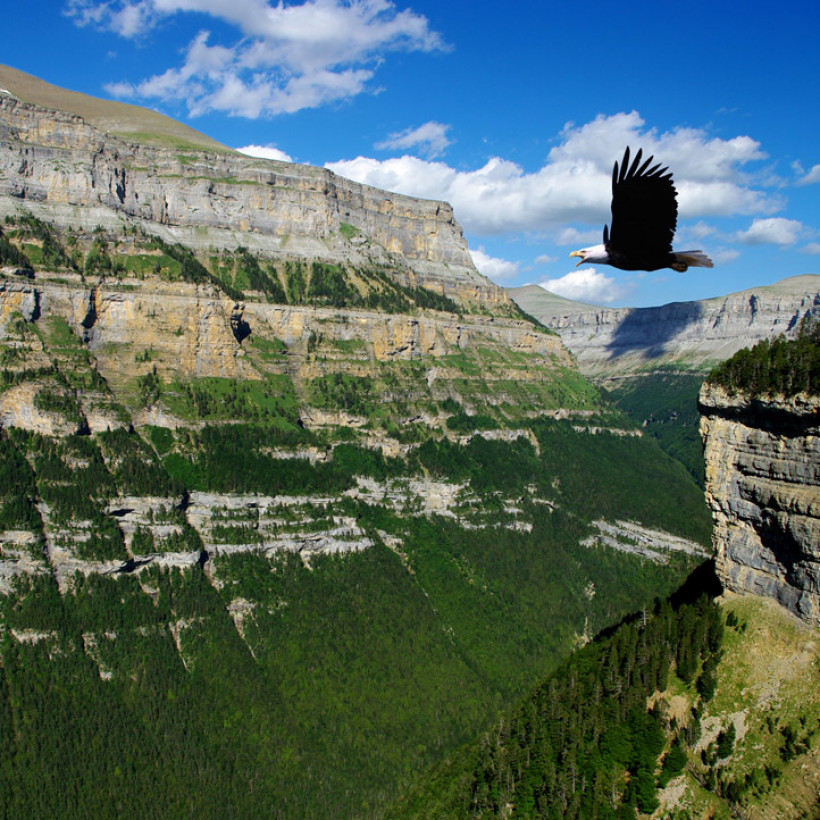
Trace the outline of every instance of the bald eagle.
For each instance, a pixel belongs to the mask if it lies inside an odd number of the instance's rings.
[[[622,163],[615,162],[612,177],[612,227],[603,226],[603,244],[571,252],[570,257],[581,257],[576,266],[586,262],[609,265],[624,270],[642,270],[651,271],[668,267],[681,272],[691,267],[714,267],[712,262],[701,250],[678,252],[672,251],[672,241],[675,233],[677,216],[676,192],[671,173],[659,163],[649,168],[655,158],[651,156],[641,164],[643,149],[639,149],[630,166],[630,147],[626,147]]]

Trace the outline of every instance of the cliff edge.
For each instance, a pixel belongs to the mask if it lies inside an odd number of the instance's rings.
[[[771,597],[811,625],[820,626],[820,397],[801,394],[792,397],[732,395],[720,385],[706,383],[700,393],[701,431],[705,446],[706,496],[713,515],[717,572],[726,590],[745,592]]]
[[[203,253],[242,246],[263,258],[390,266],[403,269],[404,285],[420,285],[471,306],[512,306],[506,292],[477,272],[450,204],[395,194],[352,182],[323,168],[249,157],[231,150],[150,111],[74,94],[0,65],[0,216],[27,211],[56,227],[118,234],[132,226]]]

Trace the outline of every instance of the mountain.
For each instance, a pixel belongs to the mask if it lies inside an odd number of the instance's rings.
[[[820,314],[820,275],[804,275],[786,278],[772,285],[762,286],[708,300],[674,303],[652,308],[605,308],[564,299],[533,285],[508,290],[510,296],[526,311],[557,332],[575,357],[582,372],[589,376],[604,379],[662,369],[672,369],[703,373],[744,347],[779,334],[793,335],[804,316]]]
[[[152,110],[124,103],[100,99],[58,87],[9,66],[0,65],[0,96],[13,97],[24,103],[77,117],[100,132],[139,143],[163,146],[191,147],[233,154],[237,153],[194,129]]]
[[[325,169],[247,157],[215,145],[202,149],[204,138],[148,111],[105,101],[86,102],[89,98],[62,92],[35,79],[19,80],[19,72],[0,72],[6,93],[0,93],[0,216],[16,213],[22,203],[33,216],[53,224],[89,234],[98,228],[112,234],[137,227],[170,243],[179,243],[204,254],[243,247],[270,260],[306,260],[326,263],[388,268],[404,285],[425,287],[469,305],[491,308],[507,316],[520,314],[504,291],[476,272],[461,231],[449,205],[385,192],[346,180]],[[63,106],[56,109],[25,101],[28,97]],[[73,112],[91,110],[90,120]],[[116,122],[120,124],[112,133],[104,130]]]
[[[780,334],[793,338],[805,317],[820,315],[820,276],[804,275],[710,300],[670,304],[651,308],[605,308],[565,299],[534,285],[507,291],[522,309],[559,334],[576,359],[580,371],[604,388],[616,405],[675,458],[682,462],[701,485],[705,481],[696,397],[709,369],[743,348]]]
[[[491,729],[444,759],[393,804],[389,818],[541,817],[584,818],[690,817],[811,818],[820,817],[820,699],[812,684],[820,663],[817,544],[820,520],[817,433],[820,380],[820,323],[804,323],[792,340],[766,340],[740,352],[711,372],[699,396],[706,456],[706,493],[714,518],[715,563],[702,565],[674,595],[604,631],[502,715]]]
[[[0,536],[0,817],[112,817],[375,817],[426,768],[491,725],[495,716],[603,628],[675,589],[709,551],[709,513],[695,480],[578,371],[559,337],[522,312],[503,291],[476,272],[450,207],[357,185],[320,169],[248,158],[201,142],[131,107],[119,132],[107,126],[123,109],[58,92],[6,71],[0,83]]]

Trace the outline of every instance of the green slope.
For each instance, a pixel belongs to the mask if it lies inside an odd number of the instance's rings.
[[[213,139],[164,115],[149,109],[116,101],[105,100],[65,89],[8,66],[0,65],[0,87],[24,102],[80,116],[88,122],[103,131],[135,142],[180,148],[193,148],[224,152],[234,152]]]
[[[473,329],[468,338],[406,360],[376,356],[371,340],[350,334],[340,339],[318,320],[307,339],[279,338],[258,322],[240,348],[252,378],[207,377],[181,371],[173,324],[157,348],[125,338],[101,346],[86,342],[95,317],[56,312],[54,305],[88,304],[88,288],[65,262],[77,246],[59,243],[46,226],[30,223],[3,229],[37,269],[35,279],[8,278],[9,293],[46,281],[57,296],[39,312],[4,314],[0,344],[0,399],[13,422],[0,432],[0,633],[2,641],[0,804],[2,816],[185,817],[376,817],[422,771],[490,725],[494,717],[594,633],[676,587],[699,559],[674,550],[653,561],[638,554],[631,535],[608,547],[598,525],[627,521],[709,545],[709,519],[700,490],[686,473],[579,374],[546,355],[513,349]],[[301,292],[287,268],[269,269],[244,253],[199,261],[183,249],[127,238],[113,251],[99,243],[88,277],[111,277],[115,295],[150,291],[152,279],[183,287],[251,288],[261,312],[311,299],[318,316],[350,329],[363,311],[455,321],[449,305],[398,284],[384,273],[325,269],[305,271]],[[107,420],[92,434],[86,420],[95,413]]]

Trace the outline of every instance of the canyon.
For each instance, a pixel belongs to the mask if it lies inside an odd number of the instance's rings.
[[[666,369],[705,374],[714,365],[762,339],[779,335],[794,336],[804,318],[820,315],[820,276],[808,274],[786,278],[778,282],[710,299],[644,308],[608,308],[573,301],[550,293],[536,285],[513,289],[508,292],[524,309],[560,335],[565,344],[574,355],[582,372],[595,379],[609,379]]]

